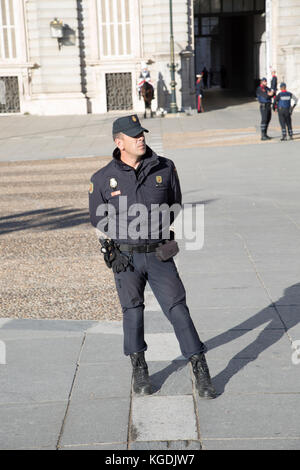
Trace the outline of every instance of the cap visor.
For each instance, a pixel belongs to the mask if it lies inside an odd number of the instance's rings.
[[[143,132],[149,132],[148,130],[140,126],[137,127],[128,129],[129,130],[123,130],[122,132],[127,135],[131,137],[134,137],[138,135]]]

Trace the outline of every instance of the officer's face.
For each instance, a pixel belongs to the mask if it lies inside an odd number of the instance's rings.
[[[116,139],[116,143],[118,147],[120,150],[128,155],[136,157],[140,157],[144,155],[146,151],[146,146],[144,132],[142,132],[135,137],[131,137],[127,135],[122,133],[118,139]]]

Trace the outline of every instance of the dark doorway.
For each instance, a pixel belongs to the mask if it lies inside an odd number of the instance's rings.
[[[220,18],[221,52],[220,85],[223,88],[228,88],[240,90],[250,93],[253,91],[254,83],[254,70],[253,47],[253,15],[247,16],[237,16]]]
[[[234,90],[246,95],[253,95],[256,85],[261,73],[261,69],[265,62],[265,44],[264,40],[265,24],[265,3],[261,0],[221,0],[210,2],[203,0],[194,0],[195,61],[196,74],[202,73],[204,66],[208,72],[207,88],[217,87]]]

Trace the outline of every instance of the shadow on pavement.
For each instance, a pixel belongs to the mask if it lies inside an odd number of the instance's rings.
[[[62,207],[60,208],[50,208],[18,213],[17,214],[1,217],[0,222],[0,235],[25,230],[39,229],[46,230],[53,230],[73,227],[90,222],[89,212],[87,210],[73,209],[69,209]]]
[[[252,95],[248,96],[243,92],[238,90],[223,89],[217,88],[212,88],[210,89],[204,89],[204,95],[203,100],[204,112],[210,112],[215,110],[222,109],[229,107],[236,106],[249,103],[256,102],[256,98]]]
[[[220,347],[236,339],[249,332],[249,330],[255,329],[266,323],[266,327],[260,332],[255,340],[243,349],[231,359],[224,370],[214,377],[213,382],[216,389],[219,395],[223,393],[226,385],[231,378],[251,362],[255,361],[261,353],[280,340],[287,331],[299,323],[300,319],[299,310],[292,315],[288,310],[286,314],[279,313],[276,303],[285,306],[295,306],[300,304],[300,282],[285,289],[284,294],[275,304],[271,304],[250,318],[219,335],[205,342],[208,350]],[[282,327],[278,327],[278,319],[281,323]]]
[[[161,370],[151,375],[150,378],[152,386],[152,393],[155,393],[159,391],[164,383],[167,379],[170,376],[175,372],[182,369],[183,368],[188,364],[188,360],[173,360],[168,366]]]

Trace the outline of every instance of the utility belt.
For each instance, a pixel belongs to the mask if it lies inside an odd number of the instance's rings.
[[[120,251],[123,251],[131,253],[135,252],[138,253],[148,253],[156,251],[157,248],[165,244],[169,240],[161,240],[163,241],[151,244],[136,245],[130,244],[117,244]]]
[[[268,102],[264,103],[260,103],[261,106],[266,107],[271,106],[271,102]]]

